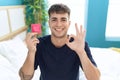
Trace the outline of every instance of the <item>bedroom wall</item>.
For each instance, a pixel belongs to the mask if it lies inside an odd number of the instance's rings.
[[[15,5],[21,5],[23,0],[0,0],[0,6],[4,6]]]
[[[108,8],[109,0],[89,0],[88,7],[87,23],[87,29],[86,40],[90,43],[88,44],[92,47],[114,47],[112,46],[116,47],[120,47],[120,41],[118,42],[114,41],[116,42],[112,41],[106,41],[105,38],[105,32],[106,22],[107,12]]]

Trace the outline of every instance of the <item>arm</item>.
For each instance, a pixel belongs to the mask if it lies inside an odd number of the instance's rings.
[[[87,79],[88,80],[99,80],[100,78],[100,73],[96,66],[93,65],[89,59],[87,55],[85,49],[84,51],[85,45],[85,32],[82,28],[82,26],[81,26],[79,31],[77,24],[75,24],[76,30],[76,35],[70,35],[67,41],[66,42],[66,43],[70,48],[76,52],[80,59],[82,66],[84,72]],[[74,41],[73,42],[69,42],[69,41],[72,36],[74,39]]]
[[[35,60],[36,44],[39,43],[38,39],[36,37],[33,37],[34,36],[36,35],[36,33],[28,33],[25,40],[25,42],[27,44],[27,47],[28,47],[28,54],[26,58],[26,59],[22,67],[20,68],[20,70],[19,70],[19,75],[20,75],[21,80],[31,80],[34,74],[34,60]],[[33,37],[33,38],[32,37]]]
[[[79,51],[78,49],[77,53],[80,59],[83,69],[84,72],[87,79],[88,80],[99,80],[100,78],[100,73],[96,66],[93,65],[92,62],[91,62],[86,54],[87,53],[83,50],[84,51]]]

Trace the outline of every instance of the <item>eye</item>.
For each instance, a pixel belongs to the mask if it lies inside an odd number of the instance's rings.
[[[51,19],[51,22],[56,22],[56,19]]]
[[[64,22],[68,21],[65,19],[60,20],[63,22]]]
[[[64,18],[62,21],[66,21]]]
[[[54,19],[50,20],[53,21],[57,21]]]
[[[58,19],[54,17],[49,19],[52,21],[56,21]]]

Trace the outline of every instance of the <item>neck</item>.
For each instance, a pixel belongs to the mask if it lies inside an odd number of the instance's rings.
[[[65,44],[67,37],[67,36],[62,37],[58,38],[53,36],[51,36],[51,40],[53,44],[57,47],[62,47],[64,44],[65,46]]]

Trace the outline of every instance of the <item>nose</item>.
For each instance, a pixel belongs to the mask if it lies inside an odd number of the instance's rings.
[[[56,25],[58,26],[56,27],[61,27],[62,24],[61,21],[58,20]]]

